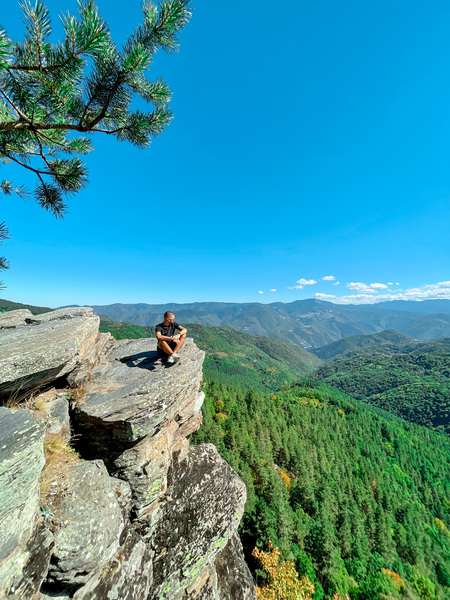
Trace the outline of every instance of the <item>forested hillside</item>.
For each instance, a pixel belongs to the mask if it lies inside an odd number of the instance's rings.
[[[322,362],[319,358],[295,345],[271,338],[252,336],[230,328],[208,327],[196,324],[187,324],[188,335],[194,337],[196,344],[206,352],[204,367],[204,376],[207,381],[211,380],[242,389],[273,390],[297,380],[316,369]],[[117,339],[130,339],[155,336],[154,327],[143,327],[135,325],[102,320],[100,330],[104,332],[109,331]]]
[[[358,399],[384,409],[406,420],[450,433],[450,353],[441,352],[429,353],[415,352],[390,356],[361,357],[353,359],[330,362],[316,372],[315,377]],[[445,350],[445,343],[441,343],[440,349]]]
[[[36,315],[48,312],[54,309],[51,308],[36,306],[32,305],[24,304],[3,299],[0,299],[0,307],[9,310],[28,309],[32,314]]]
[[[375,334],[350,336],[313,350],[315,355],[325,361],[348,358],[354,358],[360,356],[370,356],[401,353],[404,352],[405,347],[410,346],[416,342],[414,339],[399,333],[394,330],[386,330]]]
[[[241,392],[219,384],[209,383],[204,408],[204,424],[195,435],[195,442],[211,442],[217,445],[221,454],[237,471],[247,484],[248,498],[241,534],[248,560],[252,562],[251,551],[256,545],[266,549],[270,542],[279,547],[283,557],[295,560],[298,573],[308,575],[315,584],[315,600],[332,597],[333,593],[349,594],[352,600],[375,600],[405,598],[412,600],[448,599],[450,595],[450,547],[449,526],[450,446],[447,438],[421,427],[382,417],[369,408],[322,384],[294,385],[271,395]]]
[[[450,338],[440,338],[422,341],[417,340],[401,334],[394,330],[386,330],[375,334],[350,336],[311,351],[324,361],[349,359],[365,356],[389,355],[396,354],[416,352],[427,353],[450,353]]]

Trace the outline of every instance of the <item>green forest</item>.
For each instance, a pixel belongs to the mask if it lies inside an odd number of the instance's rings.
[[[271,542],[280,549],[283,557],[294,560],[299,575],[308,575],[315,585],[315,600],[332,597],[334,593],[360,600],[373,600],[385,598],[440,599],[450,598],[450,571],[449,499],[450,485],[449,442],[447,437],[399,420],[387,419],[365,406],[324,384],[309,382],[287,387],[275,394],[238,391],[209,380],[203,412],[204,424],[194,436],[195,443],[212,442],[247,484],[248,497],[241,534],[248,561],[253,567],[251,552],[255,545],[266,549]]]
[[[315,377],[333,386],[355,398],[386,410],[409,421],[450,433],[450,353],[441,352],[435,353],[423,353],[417,352],[388,356],[360,357],[349,360],[339,360],[328,363],[316,372]]]
[[[247,560],[259,584],[263,584],[266,576],[252,554],[255,547],[267,550],[271,543],[280,550],[282,559],[293,560],[299,577],[307,575],[314,585],[314,600],[331,600],[335,594],[355,600],[447,600],[450,596],[450,442],[447,436],[404,420],[354,399],[325,383],[300,377],[316,366],[308,360],[309,353],[268,338],[257,338],[228,329],[188,325],[189,333],[207,353],[204,372],[206,398],[203,408],[203,426],[192,437],[192,443],[212,442],[246,483],[248,498],[240,532]],[[340,368],[341,364],[353,365],[352,382],[364,363],[377,365],[365,379],[367,386],[378,381],[381,388],[408,376],[428,390],[430,376],[442,384],[448,357],[429,354],[423,361],[419,356],[374,357],[328,363],[318,373]],[[116,338],[154,336],[153,328],[102,321],[102,331],[111,331]],[[404,362],[391,363],[394,357]]]

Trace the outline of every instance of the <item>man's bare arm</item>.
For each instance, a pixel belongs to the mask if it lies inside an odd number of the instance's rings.
[[[188,334],[187,333],[187,329],[183,327],[180,327],[180,333],[176,335],[173,336],[173,341],[178,341],[182,335]]]
[[[160,341],[173,341],[173,337],[166,336],[162,335],[159,331],[157,332],[156,333],[156,338]]]

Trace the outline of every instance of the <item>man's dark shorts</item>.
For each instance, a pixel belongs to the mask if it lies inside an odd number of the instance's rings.
[[[163,349],[158,346],[157,349],[159,357],[162,358],[168,358],[169,356]],[[175,350],[177,343],[173,341],[168,341],[166,342],[172,350]]]

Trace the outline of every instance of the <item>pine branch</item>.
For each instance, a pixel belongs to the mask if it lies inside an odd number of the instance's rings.
[[[14,163],[34,173],[38,181],[34,197],[40,205],[58,217],[62,217],[66,209],[63,197],[77,192],[87,184],[86,168],[79,157],[93,150],[92,142],[84,134],[104,134],[143,148],[148,147],[152,137],[160,135],[173,117],[168,105],[171,95],[170,87],[160,78],[153,82],[145,77],[157,49],[173,52],[177,49],[177,35],[190,19],[189,0],[163,0],[159,8],[149,1],[143,7],[144,19],[129,37],[122,51],[118,49],[111,38],[108,26],[101,17],[94,0],[79,0],[78,16],[65,15],[62,19],[65,35],[64,40],[54,45],[48,41],[52,30],[49,12],[42,0],[36,0],[32,7],[30,0],[23,0],[21,5],[28,34],[23,43],[13,42],[4,31],[0,31],[0,160]],[[16,188],[6,179],[0,186],[0,191],[6,195],[27,193],[24,188]],[[131,109],[131,103],[137,96],[153,107],[148,113]]]

